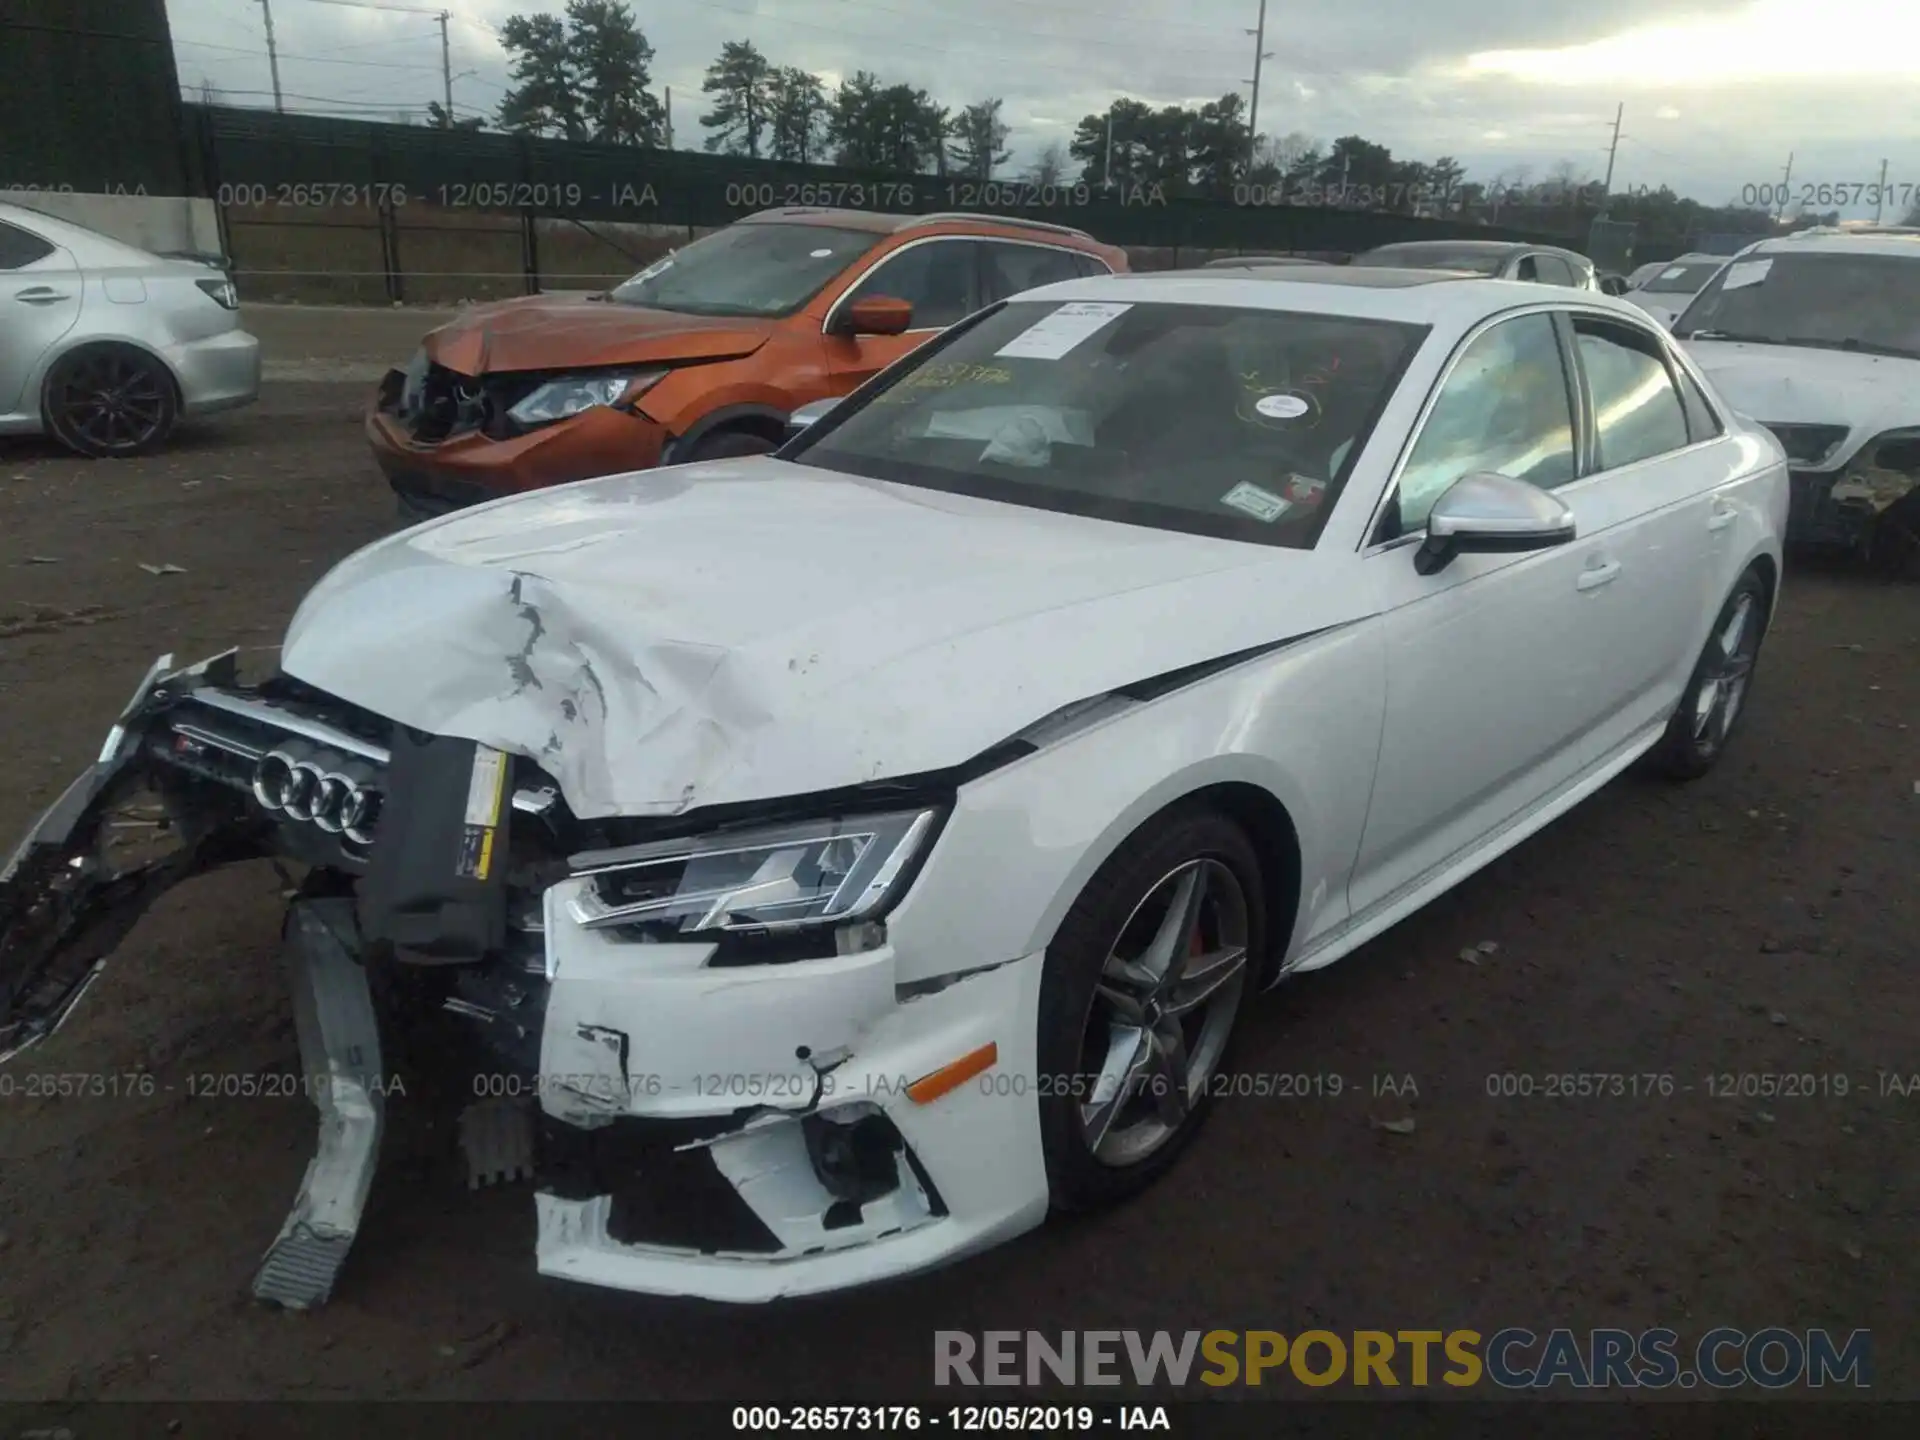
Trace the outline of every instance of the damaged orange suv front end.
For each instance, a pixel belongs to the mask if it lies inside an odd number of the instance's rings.
[[[999,217],[947,214],[901,216],[849,210],[791,208],[761,212],[677,250],[605,293],[537,296],[473,308],[429,335],[409,364],[386,374],[366,418],[366,436],[406,518],[416,520],[526,490],[665,464],[768,452],[784,441],[788,415],[808,402],[841,396],[965,315],[1020,291],[1071,278],[1126,270],[1125,252],[1068,227]]]

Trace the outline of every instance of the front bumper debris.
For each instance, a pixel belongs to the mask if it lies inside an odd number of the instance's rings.
[[[258,1299],[301,1310],[325,1303],[342,1275],[374,1181],[389,1096],[452,1099],[470,1186],[534,1180],[540,1272],[625,1290],[750,1302],[840,1288],[945,1263],[1041,1223],[1049,1204],[1033,1092],[1041,954],[1004,961],[901,951],[879,921],[845,943],[769,959],[578,923],[569,857],[589,850],[556,785],[526,761],[465,742],[410,734],[285,677],[242,687],[233,653],[178,671],[164,658],[144,680],[95,762],[46,813],[0,871],[0,1061],[46,1039],[66,1020],[144,908],[178,881],[227,862],[265,856],[303,868],[282,934],[302,1066],[319,1125],[315,1156],[252,1285]],[[134,793],[158,795],[171,853],[117,869],[111,815]],[[964,1056],[986,1056],[983,1074],[933,1095],[915,1085]],[[477,846],[469,779],[499,762]],[[444,1083],[408,1088],[422,1066]],[[944,977],[904,988],[901,974]]]
[[[320,1113],[319,1141],[290,1213],[255,1277],[253,1293],[259,1299],[305,1310],[327,1301],[356,1234],[371,1185],[384,1122],[385,1082],[376,1014],[356,938],[353,901],[338,898],[295,901],[287,914],[284,952],[291,984],[295,1024],[307,1093]]]

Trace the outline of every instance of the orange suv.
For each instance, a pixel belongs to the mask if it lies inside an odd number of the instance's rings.
[[[403,517],[418,519],[527,489],[664,464],[773,451],[784,439],[788,414],[810,401],[840,396],[965,315],[1017,292],[1065,279],[1127,270],[1126,253],[1067,226],[962,213],[902,216],[847,210],[786,207],[752,215],[670,254],[604,294],[536,296],[473,308],[429,335],[409,365],[384,377],[365,423],[375,458],[397,493]]]

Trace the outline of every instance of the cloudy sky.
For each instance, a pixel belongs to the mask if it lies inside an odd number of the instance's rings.
[[[1604,174],[1616,105],[1625,105],[1614,188],[1666,185],[1713,204],[1753,197],[1748,187],[1779,182],[1792,155],[1792,183],[1871,184],[1886,160],[1888,181],[1912,198],[1920,184],[1920,5],[1916,0],[1610,0],[1269,0],[1259,122],[1263,133],[1302,132],[1321,141],[1356,132],[1412,159],[1452,154],[1477,178],[1543,176],[1564,160],[1592,179]],[[701,77],[724,40],[748,38],[777,63],[804,66],[830,83],[861,67],[926,88],[947,105],[1000,95],[1013,130],[1014,171],[1051,140],[1069,138],[1078,119],[1124,96],[1156,104],[1214,99],[1252,76],[1257,0],[686,0],[631,0],[655,54],[654,85],[672,87],[676,145],[700,145]],[[411,0],[424,14],[357,8],[387,0],[270,0],[289,107],[383,118],[441,95],[439,3]],[[230,104],[271,104],[260,0],[168,0],[182,84],[212,83]],[[493,111],[509,79],[496,28],[512,13],[562,10],[562,0],[448,0],[455,103],[461,112]]]

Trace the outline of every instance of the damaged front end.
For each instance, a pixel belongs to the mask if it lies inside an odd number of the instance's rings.
[[[1773,425],[1769,426],[1789,454],[1791,485],[1788,537],[1792,541],[1849,548],[1867,552],[1885,569],[1900,570],[1920,553],[1920,500],[1912,499],[1920,489],[1920,428],[1895,428],[1873,436],[1855,450],[1843,465],[1833,465],[1832,456],[1843,451],[1848,429],[1839,425]]]
[[[900,986],[885,916],[939,835],[953,776],[859,787],[820,811],[757,805],[665,820],[576,819],[558,784],[529,758],[396,724],[281,673],[247,685],[232,652],[180,670],[166,656],[151,669],[94,763],[32,829],[0,875],[0,1061],[47,1039],[67,1019],[146,906],[175,884],[219,865],[263,857],[297,870],[282,936],[307,1093],[319,1110],[320,1142],[291,1211],[254,1280],[258,1298],[301,1309],[326,1301],[351,1247],[373,1179],[390,1095],[454,1110],[471,1186],[535,1179],[542,1273],[642,1291],[749,1301],[836,1287],[936,1264],[1039,1222],[1047,1195],[1029,1108],[964,1082],[996,1063],[1028,1073],[1040,958],[985,957],[942,982]]]

